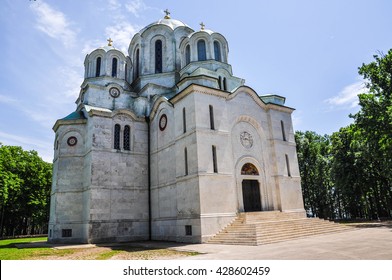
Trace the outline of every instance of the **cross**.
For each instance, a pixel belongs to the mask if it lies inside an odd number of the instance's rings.
[[[204,30],[205,29],[205,25],[202,21],[200,24],[201,28],[201,30]]]
[[[108,44],[108,46],[112,46],[113,41],[110,37],[108,40],[107,38]]]
[[[165,18],[166,19],[170,19],[170,13],[168,9],[167,8],[164,12],[166,13]]]

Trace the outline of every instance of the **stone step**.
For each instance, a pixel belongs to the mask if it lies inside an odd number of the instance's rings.
[[[313,218],[304,218],[298,213],[288,213],[275,211],[269,212],[262,212],[242,213],[230,224],[209,240],[208,243],[219,244],[257,245],[273,243],[288,240],[307,237],[314,235],[333,233],[348,230],[352,230],[352,228],[325,220]]]

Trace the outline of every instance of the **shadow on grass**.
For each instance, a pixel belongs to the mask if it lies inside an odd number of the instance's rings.
[[[198,252],[188,250],[180,248],[187,244],[183,243],[168,242],[152,241],[128,242],[110,243],[86,244],[58,244],[48,243],[44,241],[42,242],[13,243],[1,246],[0,248],[10,248],[25,249],[52,248],[61,250],[66,249],[88,249],[96,247],[101,248],[106,248],[110,249],[114,251],[120,251],[130,253],[146,252],[146,253],[154,251],[163,250],[177,251],[180,252],[190,254],[190,255],[199,254]]]
[[[169,250],[182,252],[192,254],[199,254],[198,252],[187,250],[189,249],[183,249],[181,248],[188,244],[184,243],[169,242],[151,241],[143,241],[139,242],[126,242],[122,243],[104,244],[95,244],[95,246],[109,248],[113,250],[119,250],[127,252],[135,252],[163,250]]]

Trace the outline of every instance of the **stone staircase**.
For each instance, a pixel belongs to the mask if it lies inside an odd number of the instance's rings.
[[[206,243],[215,244],[250,245],[254,246],[278,242],[320,234],[334,233],[349,230],[353,230],[353,228],[317,218],[305,218],[303,213],[272,211],[265,212],[254,212],[240,213],[235,220],[217,234]]]

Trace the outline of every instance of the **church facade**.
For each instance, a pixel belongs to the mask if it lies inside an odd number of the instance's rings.
[[[86,56],[84,77],[75,112],[56,122],[53,128],[55,132],[53,175],[48,242],[74,242],[91,243],[142,240],[164,240],[182,242],[205,242],[227,225],[241,212],[268,211],[274,210],[295,212],[305,217],[291,115],[294,109],[285,106],[285,98],[276,95],[260,96],[241,79],[233,75],[232,68],[228,61],[228,43],[222,34],[203,28],[196,31],[180,21],[173,19],[167,14],[164,18],[145,27],[132,38],[127,55],[116,49],[110,39],[108,45],[97,49]]]

